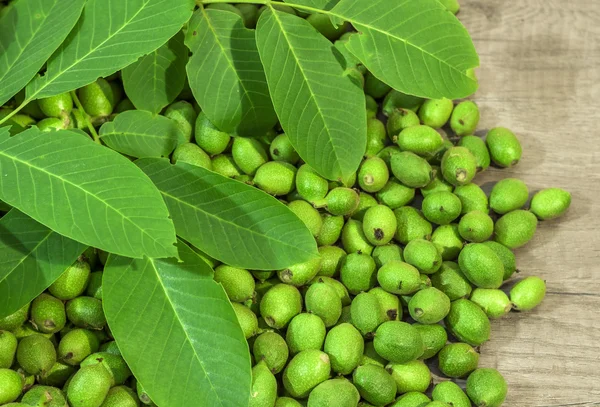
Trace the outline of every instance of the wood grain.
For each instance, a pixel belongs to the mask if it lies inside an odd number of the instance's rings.
[[[549,406],[600,406],[600,208],[600,138],[596,131],[600,113],[600,0],[463,0],[459,16],[472,35],[481,59],[481,67],[477,72],[481,87],[474,98],[482,110],[481,133],[499,125],[511,128],[522,141],[524,152],[522,161],[516,168],[508,170],[491,169],[477,178],[477,182],[489,187],[497,180],[507,177],[523,178],[532,191],[551,186],[563,187],[573,193],[573,203],[569,211],[562,219],[540,223],[536,236],[532,242],[516,252],[521,276],[538,275],[547,281],[548,295],[542,306],[530,313],[512,313],[509,317],[493,322],[492,340],[482,347],[481,365],[498,368],[507,378],[511,390],[505,405],[513,407]]]

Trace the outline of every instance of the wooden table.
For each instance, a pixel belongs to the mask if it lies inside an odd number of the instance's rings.
[[[472,35],[481,59],[481,67],[477,72],[481,87],[474,97],[482,111],[481,130],[501,125],[510,128],[519,136],[524,148],[522,162],[512,170],[491,169],[475,180],[483,185],[507,177],[523,178],[532,191],[553,186],[565,188],[573,194],[571,210],[561,219],[540,223],[536,236],[527,246],[516,251],[520,276],[539,275],[547,281],[548,295],[541,307],[529,313],[515,313],[492,323],[492,340],[482,347],[481,365],[497,368],[506,376],[510,388],[506,406],[600,406],[600,136],[597,131],[600,120],[600,0],[462,0],[460,17]]]

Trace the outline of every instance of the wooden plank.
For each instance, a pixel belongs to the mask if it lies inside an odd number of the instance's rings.
[[[513,313],[507,318],[493,322],[492,340],[482,347],[481,365],[496,367],[506,376],[510,386],[510,393],[505,405],[517,407],[546,406],[600,406],[600,317],[600,138],[596,132],[600,116],[600,2],[596,0],[557,1],[553,0],[464,0],[459,16],[471,33],[481,58],[481,67],[477,72],[481,86],[474,99],[482,108],[481,135],[494,126],[508,127],[517,133],[523,144],[524,152],[522,161],[515,169],[505,170],[492,169],[475,180],[489,189],[497,180],[507,177],[522,178],[533,191],[554,185],[568,189],[573,195],[573,204],[567,215],[561,219],[541,223],[534,241],[517,252],[520,275],[538,275],[547,280],[549,294],[541,307],[530,313]]]

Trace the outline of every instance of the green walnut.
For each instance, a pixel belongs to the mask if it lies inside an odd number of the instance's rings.
[[[530,207],[531,212],[541,220],[547,220],[556,218],[562,216],[568,209],[571,203],[571,194],[563,189],[557,188],[547,188],[549,189],[544,189],[538,192],[533,196]]]
[[[256,361],[263,361],[273,374],[276,374],[283,370],[288,360],[289,353],[289,349],[285,340],[282,336],[277,333],[268,331],[261,334],[255,339],[253,347],[252,346],[253,355]]]
[[[442,146],[443,142],[442,136],[433,128],[425,125],[418,125],[403,129],[397,136],[396,143],[402,151],[408,151],[426,158],[432,157]]]
[[[419,117],[422,123],[433,128],[442,128],[450,118],[454,107],[452,100],[444,98],[440,99],[430,99],[425,101],[419,109]]]
[[[467,183],[469,184],[457,186],[453,192],[461,201],[462,207],[461,214],[465,214],[477,210],[486,213],[488,212],[488,198],[484,191],[477,184],[471,183]]]
[[[471,295],[470,300],[481,307],[488,317],[494,319],[499,318],[507,314],[512,309],[512,305],[511,301],[508,297],[502,290],[496,289],[476,288]]]
[[[231,137],[228,133],[220,131],[208,118],[204,112],[201,112],[197,117],[195,124],[195,141],[200,148],[210,155],[213,156],[223,153],[229,145]]]
[[[294,188],[297,169],[291,164],[281,161],[270,161],[260,166],[257,171],[253,179],[254,185],[266,192],[272,195],[279,196],[285,195],[291,192]]]
[[[433,178],[433,172],[429,163],[423,158],[409,151],[403,151],[391,156],[391,166],[392,172],[397,179],[405,185],[409,187],[416,188],[423,187],[429,184]]]
[[[511,167],[517,164],[521,158],[522,152],[522,148],[520,143],[516,136],[509,130],[503,127],[499,127],[490,130],[487,134],[486,139],[486,144],[489,150],[492,161],[497,165],[501,167]]]
[[[377,205],[368,209],[365,213],[363,220],[363,232],[370,243],[376,246],[384,245],[390,242],[396,233],[397,223],[394,212],[388,207],[384,205]]]
[[[321,200],[317,200],[313,202],[314,206],[318,208],[325,208],[330,213],[337,216],[344,216],[353,213],[358,207],[360,198],[357,192],[351,188],[341,187],[336,187],[329,191],[329,192],[325,198]]]
[[[446,225],[442,225],[435,229],[431,237],[431,242],[435,244],[438,249],[441,253],[442,259],[445,261],[458,259],[457,258],[464,245],[463,240],[459,232],[457,224],[453,223]]]
[[[530,241],[533,237],[537,228],[537,218],[532,212],[524,210],[516,210],[503,215],[496,223],[494,229],[496,241],[511,249],[515,249],[524,245]]]
[[[295,316],[289,323],[286,333],[286,341],[289,347],[290,354],[294,355],[304,350],[310,349],[321,350],[326,336],[326,328],[322,319],[318,316],[308,313],[303,313]]]
[[[424,199],[422,205],[422,214],[431,222],[440,225],[446,225],[450,223],[460,216],[462,208],[462,204],[459,198],[451,192],[443,191],[427,194]]]
[[[446,294],[434,287],[428,287],[430,288],[423,289],[415,293],[410,300],[408,306],[409,312],[412,318],[416,321],[423,324],[434,324],[444,319],[450,310],[450,300]]]
[[[480,112],[478,107],[473,101],[463,101],[455,106],[450,119],[450,126],[457,136],[466,136],[474,133],[480,120]],[[453,3],[457,6],[449,8],[456,14],[458,10],[458,0],[443,0],[442,3]]]
[[[490,165],[491,160],[488,149],[484,141],[480,138],[476,136],[468,135],[460,139],[457,145],[463,147],[467,148],[475,158],[476,164],[477,172],[485,171]]]
[[[471,407],[471,403],[468,397],[462,389],[455,383],[451,381],[445,381],[440,383],[435,386],[432,393],[432,397],[434,401],[446,403],[448,406],[457,407]]]
[[[423,239],[413,239],[406,246],[403,253],[405,262],[410,264],[417,268],[421,273],[428,274],[433,274],[441,267],[442,261],[441,254],[435,245],[430,241]]]
[[[362,162],[357,175],[359,185],[364,192],[374,193],[380,190],[385,186],[389,179],[389,171],[386,162],[377,156],[368,158]]]
[[[383,358],[391,362],[400,364],[415,360],[423,354],[424,349],[422,337],[419,332],[414,326],[404,322],[398,321],[388,321],[382,323],[376,330],[373,343],[376,351]]]
[[[444,153],[441,164],[441,169],[445,180],[449,183],[456,186],[468,184],[474,177],[477,171],[477,163],[475,158],[471,152],[465,147],[451,147]]]
[[[397,230],[394,238],[400,243],[406,245],[411,241],[417,239],[429,239],[431,236],[433,228],[431,223],[427,221],[419,210],[409,206],[405,206],[394,210],[397,222]]]
[[[181,163],[185,163],[196,166],[204,168],[211,170],[213,169],[211,159],[207,153],[201,149],[198,145],[191,143],[183,143],[179,145],[174,151],[171,158],[171,162],[174,164]]]
[[[479,211],[471,211],[463,216],[459,222],[458,227],[458,232],[463,239],[469,242],[479,243],[488,240],[492,235],[494,231],[494,223],[491,217],[487,213]]]
[[[307,407],[335,406],[340,407],[353,407],[357,406],[360,399],[360,394],[354,385],[348,380],[344,378],[337,378],[328,380],[320,384],[310,393],[307,404]]]
[[[387,318],[376,295],[369,292],[362,292],[355,297],[352,301],[350,310],[351,312],[352,323],[360,332],[365,338],[372,338],[375,332],[378,328]]]
[[[438,365],[442,373],[446,376],[453,378],[457,378],[464,377],[477,368],[480,355],[473,347],[466,343],[457,342],[446,345],[439,353],[438,358]]]
[[[489,368],[480,368],[471,373],[467,380],[466,390],[467,394],[473,403],[477,406],[494,407],[498,407],[502,405],[506,397],[508,389],[506,381],[503,377],[497,370]]]
[[[534,276],[529,276],[514,285],[510,292],[510,299],[515,309],[521,311],[528,311],[536,307],[541,303],[545,296],[546,290],[546,285],[545,281],[538,277]]]
[[[311,205],[307,202],[302,200],[297,200],[288,203],[288,208],[298,216],[306,226],[312,234],[316,237],[320,234],[323,223],[323,221],[318,211]]]
[[[472,283],[478,287],[485,288],[499,288],[504,280],[504,267],[502,262],[495,252],[487,246],[481,243],[473,243],[465,246],[459,255],[458,262],[461,270],[468,279]]]
[[[331,370],[331,364],[329,356],[325,353],[319,350],[309,349],[300,352],[292,359],[284,370],[282,379],[284,387],[290,395],[296,398],[307,398],[312,389],[329,378]]]
[[[464,342],[473,346],[477,346],[481,345],[489,339],[490,333],[490,322],[484,311],[476,304],[466,299],[460,299],[451,303],[450,311],[448,315],[445,319],[446,326],[455,337]]]
[[[489,200],[490,208],[497,213],[502,215],[521,208],[525,205],[529,197],[529,192],[528,188],[524,182],[518,179],[512,178],[507,178],[496,183],[492,189]]]
[[[430,385],[432,380],[431,373],[427,365],[422,361],[418,360],[415,360],[404,363],[391,363],[385,368],[390,372],[396,383],[398,393],[417,392],[424,393]]]
[[[299,314],[302,310],[302,296],[296,287],[286,284],[277,284],[267,291],[262,298],[260,304],[260,311],[261,315],[265,320],[268,325],[276,329],[284,328],[292,318]]]
[[[294,165],[301,159],[298,154],[294,148],[287,134],[283,133],[277,136],[271,143],[269,148],[269,152],[271,156],[274,161],[283,161],[288,163]]]
[[[387,131],[389,136],[393,142],[397,142],[397,135],[407,128],[420,125],[420,120],[416,113],[409,109],[401,108],[397,108],[392,111],[390,116],[388,117],[387,126]]]
[[[377,201],[393,210],[409,204],[413,201],[416,192],[414,188],[409,187],[401,183],[395,179],[390,179],[383,188],[376,193]]]
[[[334,372],[343,375],[349,375],[358,366],[362,358],[364,350],[364,339],[360,332],[351,323],[342,323],[332,328],[327,334],[324,345],[324,350],[329,357],[331,363],[331,367]]]
[[[354,371],[352,375],[353,382],[363,399],[375,406],[384,406],[389,404],[394,400],[397,391],[396,384],[393,378],[383,367],[372,364],[368,364],[357,367]]]

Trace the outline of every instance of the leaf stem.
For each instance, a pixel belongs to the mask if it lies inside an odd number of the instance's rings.
[[[83,107],[75,91],[71,91],[70,93],[73,100],[77,107],[80,111],[84,119],[86,125],[91,133],[93,138],[96,143],[101,144],[99,136],[91,122],[90,117]]]
[[[26,99],[16,108],[15,109],[0,120],[0,125],[7,121],[13,116],[16,114],[28,104],[31,100],[32,99]]]

